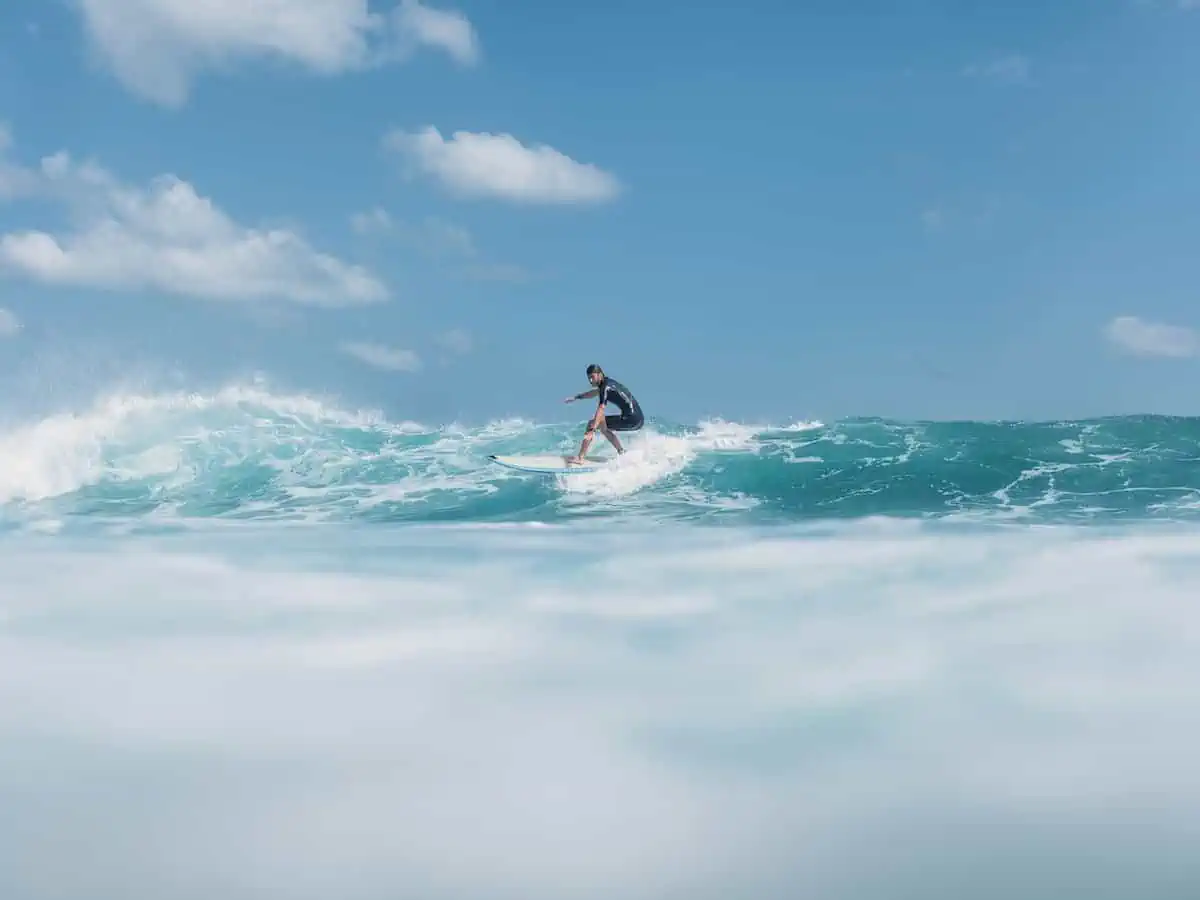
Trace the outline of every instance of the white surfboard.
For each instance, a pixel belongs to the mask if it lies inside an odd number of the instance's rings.
[[[600,471],[612,458],[588,456],[583,464],[568,464],[566,455],[490,455],[489,459],[498,464],[519,471],[542,474],[573,474]]]

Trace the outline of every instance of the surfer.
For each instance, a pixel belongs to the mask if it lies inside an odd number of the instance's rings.
[[[598,396],[598,405],[595,413],[589,421],[578,454],[567,458],[568,464],[581,464],[594,437],[594,431],[599,430],[621,455],[625,452],[614,431],[637,431],[644,426],[644,415],[635,397],[624,385],[606,375],[599,365],[590,364],[586,371],[589,382],[595,387],[587,391],[565,398],[564,402],[568,403],[594,396]],[[606,404],[611,402],[619,408],[620,414],[610,417],[605,414]]]

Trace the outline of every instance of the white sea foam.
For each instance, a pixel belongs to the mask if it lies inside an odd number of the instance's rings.
[[[15,538],[0,546],[0,887],[14,900],[56,896],[278,898],[694,898],[823,896],[840,898],[1185,897],[1200,893],[1195,759],[1200,747],[1200,544],[1195,533],[1161,529],[1103,534],[1044,529],[985,535],[882,521],[795,533],[621,528],[355,530],[242,526],[175,537],[77,543],[61,536]]]
[[[324,424],[347,428],[386,428],[395,434],[422,433],[423,426],[409,422],[390,425],[375,412],[347,412],[305,395],[275,394],[258,384],[228,386],[209,393],[120,394],[103,396],[81,412],[52,413],[0,431],[0,504],[15,501],[38,501],[76,491],[105,479],[128,480],[168,474],[180,467],[182,447],[216,438],[231,439],[227,452],[246,452],[246,441],[275,441],[290,427],[306,433]],[[201,414],[216,410],[223,413],[219,432],[212,431]],[[228,418],[235,411],[241,418]]]
[[[590,499],[626,497],[680,473],[702,453],[727,452],[743,452],[756,448],[762,427],[719,421],[703,421],[694,431],[679,435],[665,434],[650,427],[639,433],[618,435],[627,452],[599,471],[567,475],[560,478],[561,487],[568,493]],[[597,436],[595,446],[599,448],[608,443],[602,436]],[[730,502],[719,498],[706,498],[705,502]],[[685,486],[683,492],[691,490]]]
[[[1191,518],[1195,516],[1192,471],[1177,450],[1102,434],[1104,451],[1065,456],[1060,432],[1029,424],[998,452],[987,445],[987,428],[869,422],[748,424],[712,419],[687,427],[652,422],[645,430],[621,436],[629,452],[600,471],[553,478],[523,475],[491,464],[490,453],[574,452],[582,435],[577,424],[536,424],[520,417],[476,425],[425,426],[409,421],[390,421],[377,411],[344,410],[337,400],[272,390],[259,380],[203,392],[115,391],[73,411],[18,417],[7,406],[0,430],[0,530],[130,526],[134,518],[146,525],[196,517],[250,517],[315,524],[353,519],[397,521],[632,516],[655,519],[738,518],[747,521],[881,513],[1049,520],[1092,517]],[[1185,428],[1176,438],[1185,453],[1194,441]],[[593,452],[612,454],[601,437]]]

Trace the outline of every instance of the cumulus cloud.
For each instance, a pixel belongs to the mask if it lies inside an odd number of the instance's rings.
[[[513,135],[456,131],[447,141],[433,125],[411,132],[396,129],[384,136],[385,147],[403,156],[414,172],[431,178],[453,193],[466,197],[487,197],[527,204],[594,204],[613,200],[622,189],[617,178],[593,164],[579,162],[545,144],[525,145]]]
[[[387,298],[388,290],[371,272],[314,249],[298,232],[284,228],[258,228],[240,224],[186,181],[169,174],[156,177],[143,187],[127,185],[93,162],[78,163],[64,152],[43,159],[37,169],[16,168],[25,187],[62,206],[71,225],[56,233],[39,230],[13,231],[0,236],[0,267],[46,284],[104,289],[144,289],[208,300],[229,301],[275,300],[330,307],[378,302]]]
[[[0,307],[0,338],[10,338],[16,336],[22,329],[22,324],[16,315],[8,309]]]
[[[233,64],[256,60],[280,61],[328,76],[405,59],[421,47],[437,48],[465,66],[477,62],[480,53],[477,36],[468,19],[459,12],[428,7],[417,0],[404,0],[387,15],[370,11],[368,0],[205,0],[78,0],[88,38],[97,54],[127,89],[153,102],[175,108],[186,102],[194,77],[203,69],[228,70]]]
[[[1122,351],[1133,355],[1151,357],[1186,358],[1200,355],[1200,334],[1193,328],[1146,321],[1134,316],[1119,316],[1110,321],[1104,330],[1106,338]]]
[[[369,366],[388,371],[401,371],[412,372],[421,368],[421,358],[413,351],[370,342],[345,342],[340,345],[341,351]]]
[[[481,54],[478,37],[472,25],[465,15],[457,11],[436,9],[422,5],[418,0],[404,0],[393,14],[396,34],[401,40],[441,49],[462,65],[472,65],[478,62]]]

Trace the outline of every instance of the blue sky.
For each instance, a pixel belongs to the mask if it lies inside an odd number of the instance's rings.
[[[909,2],[599,3],[401,2],[274,0],[11,0],[0,8],[0,368],[13,392],[51,396],[167,374],[195,390],[260,371],[280,385],[427,421],[568,417],[560,397],[584,387],[583,368],[595,360],[634,389],[652,417],[781,422],[820,416],[1051,417],[1142,411],[1195,413],[1200,227],[1200,4],[1179,0],[1073,0],[1056,3]]]

